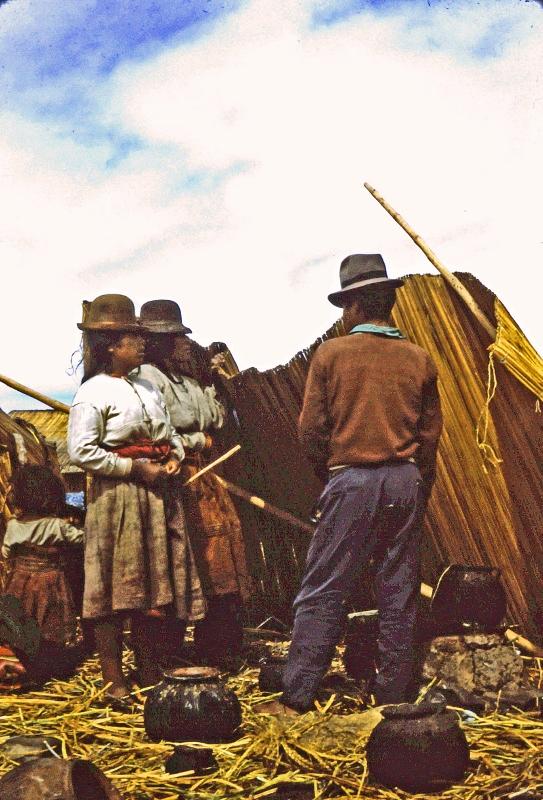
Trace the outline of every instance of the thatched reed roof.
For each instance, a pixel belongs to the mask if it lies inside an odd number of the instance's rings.
[[[476,441],[476,427],[486,399],[489,337],[440,276],[410,276],[399,293],[394,318],[410,339],[429,350],[439,369],[445,426],[439,450],[437,479],[426,520],[423,579],[430,584],[437,579],[441,564],[454,562],[492,565],[501,569],[508,595],[511,623],[518,623],[527,634],[541,641],[543,618],[543,416],[535,411],[535,397],[497,362],[497,392],[490,405],[488,440],[502,463],[494,467],[485,461]],[[261,373],[254,369],[240,373],[227,383],[241,422],[238,436],[243,452],[224,467],[228,478],[306,521],[321,488],[297,444],[297,423],[309,362],[317,343],[296,355],[288,364]],[[300,581],[309,535],[278,521],[249,506],[238,504],[248,542],[252,570],[258,581],[262,610],[285,616]],[[494,321],[494,295],[471,276],[458,274],[490,319]],[[339,335],[337,327],[326,335]]]
[[[15,410],[10,412],[10,416],[15,420],[20,419],[34,426],[45,439],[56,447],[57,455],[62,474],[77,472],[83,472],[80,468],[70,463],[67,448],[67,439],[68,415],[61,411],[46,409],[44,410]]]

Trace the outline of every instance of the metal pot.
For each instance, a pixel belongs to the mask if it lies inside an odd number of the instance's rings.
[[[367,747],[368,770],[371,776],[380,783],[389,788],[398,788],[411,792],[435,792],[443,789],[452,783],[462,779],[469,764],[469,748],[465,736],[458,723],[458,716],[453,712],[444,710],[444,706],[427,703],[417,705],[407,704],[384,707],[381,712],[384,718],[371,733]]]
[[[90,762],[82,760],[66,760],[54,758],[40,758],[28,762],[10,771],[0,778],[0,797],[11,800],[121,800],[121,796],[101,771]]]
[[[431,604],[431,614],[437,627],[441,629],[459,625],[471,626],[482,631],[491,632],[500,627],[506,614],[507,608],[505,592],[500,580],[500,570],[492,567],[454,564],[446,568],[439,579]]]
[[[226,687],[219,677],[219,670],[207,667],[190,667],[169,670],[164,673],[163,680],[149,691],[144,708],[144,725],[147,734],[152,741],[166,740],[176,742],[196,741],[201,742],[221,742],[230,740],[241,723],[241,708],[235,693]]]

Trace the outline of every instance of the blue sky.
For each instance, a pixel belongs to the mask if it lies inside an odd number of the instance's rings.
[[[23,286],[33,286],[25,301],[29,324],[4,355],[0,371],[66,400],[76,388],[76,379],[65,373],[76,344],[80,302],[107,291],[123,291],[139,303],[160,295],[178,299],[199,341],[226,340],[243,366],[268,367],[286,360],[322,332],[336,317],[325,298],[336,287],[338,263],[347,252],[382,251],[393,274],[432,271],[431,266],[361,188],[364,179],[375,185],[420,231],[451,268],[471,271],[499,295],[540,350],[543,342],[524,286],[540,276],[542,241],[539,218],[542,47],[543,10],[538,2],[480,0],[199,0],[173,3],[165,0],[13,0],[0,6],[0,163],[5,184],[0,260],[14,279],[0,324],[3,342],[19,330]],[[0,389],[0,406],[22,405],[21,399]]]

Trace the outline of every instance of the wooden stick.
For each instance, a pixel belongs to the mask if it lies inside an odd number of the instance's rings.
[[[182,486],[186,486],[190,484],[199,478],[204,474],[229,458],[239,451],[241,449],[241,445],[238,444],[230,450],[203,468],[189,478]]]
[[[219,483],[230,492],[244,499],[253,505],[309,533],[314,533],[314,526],[301,520],[292,514],[277,507],[234,484],[215,474],[213,475]]]
[[[4,375],[0,375],[0,381],[10,387],[39,401],[44,404],[49,406],[55,410],[69,413],[70,409],[70,406],[47,396],[28,387]]]
[[[420,248],[437,270],[441,273],[444,278],[464,301],[482,326],[487,332],[493,341],[496,336],[496,329],[491,322],[478,305],[470,293],[457,277],[445,267],[435,254],[424,241],[404,219],[384,199],[370,184],[364,182],[364,186],[377,201],[393,218],[405,231],[419,248]]]

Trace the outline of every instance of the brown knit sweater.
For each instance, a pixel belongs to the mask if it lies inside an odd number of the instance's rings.
[[[406,340],[366,333],[357,333],[325,341],[316,351],[310,367],[300,419],[300,437],[305,454],[318,470],[340,465],[374,464],[414,457],[429,489],[433,482],[437,447],[442,425],[436,368],[430,356],[420,347]]]

